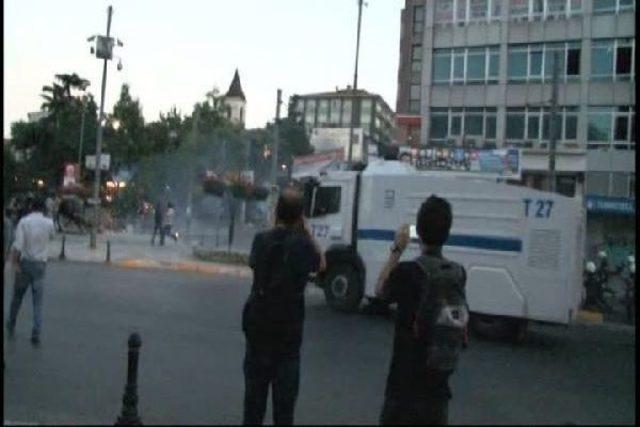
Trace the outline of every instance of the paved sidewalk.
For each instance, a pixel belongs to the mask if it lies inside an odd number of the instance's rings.
[[[250,271],[248,267],[243,266],[219,264],[199,260],[193,256],[193,247],[179,239],[177,243],[171,239],[167,239],[164,246],[160,246],[157,242],[153,247],[150,243],[150,235],[126,233],[104,233],[97,237],[97,247],[93,250],[89,248],[89,235],[65,234],[64,254],[67,261],[105,263],[107,259],[107,242],[110,242],[110,261],[113,265],[126,268],[155,268],[184,271],[191,271],[209,274],[226,274],[241,277],[250,277]],[[62,246],[63,234],[58,234],[50,247],[49,257],[50,261],[60,261]]]

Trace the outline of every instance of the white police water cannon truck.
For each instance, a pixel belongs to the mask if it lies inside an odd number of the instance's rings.
[[[375,286],[379,273],[387,259],[397,229],[403,222],[412,225],[412,241],[400,260],[410,260],[419,255],[420,248],[415,226],[417,210],[423,201],[432,194],[446,198],[452,206],[453,223],[450,235],[443,249],[444,256],[463,265],[467,273],[467,299],[475,324],[491,322],[500,325],[498,329],[518,340],[522,337],[529,320],[567,325],[574,319],[582,301],[583,266],[584,210],[579,199],[514,185],[452,172],[422,172],[405,163],[378,159],[370,163],[362,170],[331,171],[305,180],[305,208],[312,233],[325,252],[327,268],[315,281],[323,288],[328,304],[341,311],[352,312],[358,309],[364,296],[375,303]]]

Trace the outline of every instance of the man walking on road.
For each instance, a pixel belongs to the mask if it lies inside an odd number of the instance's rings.
[[[31,340],[33,345],[39,345],[42,322],[42,312],[43,282],[48,254],[48,242],[54,238],[55,232],[53,221],[49,218],[44,217],[43,212],[45,208],[44,201],[38,197],[33,200],[31,207],[31,212],[20,220],[16,228],[15,239],[12,248],[12,260],[15,271],[14,291],[11,303],[9,319],[7,323],[8,337],[13,338],[17,316],[25,293],[31,286],[33,306],[33,326]]]
[[[304,309],[304,290],[309,274],[323,268],[321,251],[312,238],[304,223],[302,194],[290,187],[282,192],[278,200],[275,213],[276,223],[274,229],[255,235],[249,261],[254,277],[251,293],[244,307],[242,323],[246,339],[246,351],[244,363],[245,385],[244,410],[244,424],[262,424],[270,386],[272,391],[273,417],[275,425],[292,425],[294,420],[294,410],[299,387],[300,351],[303,333]]]
[[[164,244],[164,231],[163,227],[164,209],[164,203],[160,200],[158,200],[155,206],[154,213],[154,228],[152,236],[151,243],[153,246],[155,243],[155,239],[156,233],[159,233],[160,239],[160,245],[163,246]]]
[[[449,235],[452,221],[451,207],[446,200],[432,195],[420,207],[417,218],[417,233],[421,241],[422,255],[412,261],[397,263],[410,241],[410,227],[404,224],[398,231],[388,261],[381,271],[375,294],[386,302],[398,302],[393,352],[385,393],[385,400],[380,420],[382,425],[395,424],[445,425],[448,421],[448,400],[452,397],[447,380],[455,368],[459,353],[464,345],[468,312],[464,290],[466,274],[462,266],[442,257],[442,247]]]

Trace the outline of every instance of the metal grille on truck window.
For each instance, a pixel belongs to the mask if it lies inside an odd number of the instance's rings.
[[[557,271],[559,267],[559,262],[561,238],[561,234],[559,230],[538,229],[540,230],[532,230],[529,237],[528,258],[527,263],[529,267],[534,268],[548,270]]]

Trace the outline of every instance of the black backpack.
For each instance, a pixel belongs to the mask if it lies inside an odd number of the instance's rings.
[[[426,364],[428,369],[447,372],[451,372],[456,368],[459,356],[465,342],[466,329],[469,317],[469,313],[464,289],[466,276],[462,266],[445,258],[427,255],[422,255],[415,260],[426,276],[426,286],[431,292],[422,292],[413,324],[414,336],[427,345],[427,357]]]
[[[294,236],[289,233],[278,235],[270,236],[268,245],[265,249],[263,256],[256,260],[256,265],[254,271],[254,286],[245,306],[243,314],[243,331],[250,337],[264,338],[268,337],[273,338],[283,337],[297,327],[295,320],[295,312],[298,308],[297,304],[303,296],[303,290],[296,289],[297,284],[293,272],[293,267],[290,262],[291,254],[291,242]]]

